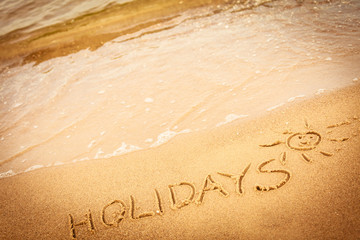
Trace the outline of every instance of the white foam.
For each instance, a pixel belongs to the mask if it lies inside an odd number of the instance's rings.
[[[292,97],[287,100],[288,102],[292,102],[297,98],[302,98],[306,96],[304,95],[297,95],[299,96]]]
[[[199,114],[200,114],[206,111],[206,109],[204,108],[200,110],[199,109]]]
[[[316,93],[316,95],[317,95],[321,94],[325,92],[325,89],[318,89]]]
[[[356,82],[359,80],[356,76],[354,79],[353,77],[353,80],[351,81]]]
[[[94,159],[98,159],[102,157],[100,156],[104,154],[104,150],[103,152],[101,148],[99,148],[94,158]]]
[[[159,134],[157,138],[157,141],[152,144],[151,147],[155,147],[167,142],[172,138],[179,134],[186,133],[192,132],[191,131],[190,129],[186,129],[179,132],[175,132],[175,131],[168,130],[164,132]]]
[[[151,145],[151,147],[154,147],[159,145],[168,141],[172,138],[177,135],[177,132],[168,130],[158,135],[157,140],[156,142]]]
[[[231,113],[233,114],[229,114],[225,117],[225,121],[221,122],[216,125],[216,127],[226,124],[240,118],[244,118],[249,116],[247,115],[238,115]]]
[[[148,97],[147,99],[146,97],[144,101],[147,103],[151,103],[154,102],[154,99]]]
[[[93,146],[96,142],[96,140],[92,140],[88,145],[88,148],[94,147]]]
[[[127,153],[133,151],[141,149],[140,147],[133,145],[128,145],[124,142],[122,142],[122,144],[119,148],[114,151],[112,155],[115,156],[116,156]]]
[[[114,156],[112,155],[114,154],[111,153],[104,155],[103,159],[104,158],[110,158]]]
[[[72,161],[73,163],[85,161],[90,160],[90,158],[88,157],[84,157],[80,159],[73,159]]]
[[[165,122],[161,124],[160,123],[160,127],[162,127],[168,124],[168,122]]]
[[[270,107],[267,109],[265,110],[267,111],[271,111],[275,109],[284,105],[284,103],[280,103],[280,104]]]
[[[13,108],[16,108],[24,104],[22,103],[17,103],[13,105]]]
[[[54,166],[64,165],[63,164],[65,163],[58,161],[57,160],[54,164]]]
[[[25,170],[24,172],[27,172],[42,168],[45,166],[42,165],[35,165]]]
[[[0,174],[0,178],[3,178],[13,176],[15,175],[15,172],[11,170],[9,170],[9,171],[1,173]]]

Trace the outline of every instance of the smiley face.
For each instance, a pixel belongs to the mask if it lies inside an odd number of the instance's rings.
[[[319,133],[315,132],[309,132],[305,133],[296,133],[287,138],[286,144],[290,149],[299,150],[311,150],[315,148],[320,143],[321,139],[321,137]]]

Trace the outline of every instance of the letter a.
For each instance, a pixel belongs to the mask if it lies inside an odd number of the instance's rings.
[[[203,197],[204,199],[205,192],[212,191],[219,191],[223,196],[227,197],[229,194],[222,186],[222,185],[216,182],[212,179],[211,175],[208,175],[205,180],[204,183],[203,187],[200,193],[200,194],[195,202],[198,206],[199,205],[203,202]]]

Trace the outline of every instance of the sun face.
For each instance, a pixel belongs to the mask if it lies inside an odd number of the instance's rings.
[[[293,134],[287,138],[286,142],[286,146],[291,149],[303,151],[311,150],[316,148],[319,144],[321,141],[321,136],[319,133],[312,131],[308,131],[310,132],[302,133],[297,133]]]
[[[309,154],[314,154],[311,152],[319,153],[327,157],[333,156],[333,153],[328,152],[321,149],[321,143],[325,140],[333,141],[334,142],[338,142],[345,141],[349,139],[348,137],[333,139],[335,138],[323,138],[319,132],[312,130],[305,119],[305,127],[306,131],[302,132],[292,132],[288,130],[282,133],[288,136],[283,140],[277,140],[271,144],[267,144],[259,145],[261,147],[273,147],[278,145],[285,144],[288,150],[297,152],[304,161],[309,163],[312,162],[313,157]],[[282,151],[280,155],[279,159],[282,164],[285,165],[287,160],[288,155],[288,151]],[[343,125],[352,124],[348,121],[347,121],[333,125],[328,126],[327,128],[331,128],[338,127]]]

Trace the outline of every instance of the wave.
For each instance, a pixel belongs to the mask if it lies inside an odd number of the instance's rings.
[[[161,0],[144,0],[128,1],[124,0],[114,1],[68,1],[53,0],[46,3],[34,1],[26,1],[14,3],[2,2],[2,7],[0,13],[2,25],[0,25],[0,49],[0,62],[8,61],[18,56],[22,57],[19,61],[23,64],[34,62],[38,63],[56,57],[67,55],[85,49],[96,50],[107,42],[119,37],[142,31],[137,37],[148,34],[169,29],[179,24],[182,20],[175,24],[170,23],[175,18],[186,16],[190,19],[209,16],[228,10],[237,11],[251,9],[270,2],[272,0],[252,0],[248,1],[220,0],[208,0],[186,1],[170,0],[165,2]],[[142,30],[158,24],[170,22],[167,26],[162,26],[146,31]],[[134,39],[130,37],[126,40]]]
[[[290,104],[323,92],[355,82],[358,77],[360,44],[358,40],[359,30],[359,1],[322,3],[291,1],[185,1],[181,4],[177,1],[139,1],[118,3],[102,2],[98,7],[90,6],[75,17],[56,24],[20,30],[15,34],[3,35],[0,44],[10,59],[18,58],[22,64],[4,67],[0,75],[0,170],[0,177],[10,176],[28,170],[88,160],[114,157],[134,151],[160,146],[180,134],[203,131],[241,121],[246,121],[267,112],[277,111]],[[18,10],[20,3],[11,7]]]

